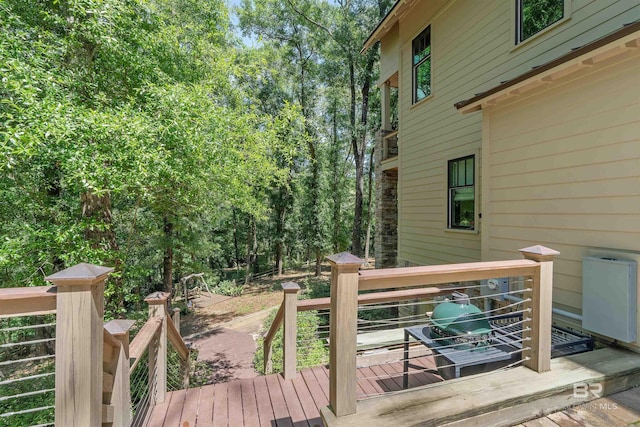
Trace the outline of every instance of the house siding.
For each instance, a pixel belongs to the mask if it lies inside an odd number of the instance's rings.
[[[640,18],[640,5],[635,1],[599,2],[572,1],[570,17],[547,31],[518,46],[514,46],[513,25],[514,7],[511,1],[440,0],[419,2],[400,19],[398,35],[382,39],[382,61],[385,73],[389,73],[395,60],[399,61],[400,99],[399,115],[398,238],[398,261],[416,264],[433,264],[476,261],[481,259],[481,234],[447,231],[447,200],[446,165],[448,160],[476,153],[476,168],[481,166],[482,113],[462,115],[452,106],[455,102],[468,98],[476,92],[483,91],[567,52],[572,48],[582,45],[619,28],[624,24]],[[431,25],[432,61],[432,95],[412,106],[411,42],[427,25]],[[476,198],[482,194],[482,174],[480,170],[476,184]]]
[[[399,35],[398,26],[396,23],[386,34],[380,45],[380,79],[379,84],[383,83],[398,72],[400,59]]]
[[[636,52],[623,60],[580,72],[526,96],[485,108],[483,112],[486,193],[483,207],[485,220],[482,231],[483,259],[492,260],[512,258],[515,250],[534,244],[541,244],[562,252],[554,264],[554,302],[557,307],[580,313],[582,302],[582,258],[598,247],[640,252],[640,53]]]

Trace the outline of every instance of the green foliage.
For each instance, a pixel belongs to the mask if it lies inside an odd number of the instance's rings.
[[[520,41],[525,40],[552,24],[563,18],[564,12],[564,0],[521,0],[521,30]]]
[[[243,290],[243,286],[238,284],[232,280],[223,280],[216,285],[212,288],[212,292],[217,294],[222,295],[233,297],[242,295]]]
[[[297,346],[297,359],[298,369],[309,367],[318,366],[327,363],[328,359],[328,349],[325,347],[323,338],[318,335],[319,318],[312,312],[299,312],[297,318],[297,334],[296,338]],[[274,372],[281,371],[283,364],[283,328],[281,327],[276,333],[272,343],[272,364]],[[254,358],[254,368],[263,375],[264,373],[264,351],[263,340],[259,339],[257,344],[257,348]],[[278,310],[274,310],[265,321],[265,325],[271,325]]]

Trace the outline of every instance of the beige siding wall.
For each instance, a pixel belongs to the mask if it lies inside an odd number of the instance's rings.
[[[401,19],[399,27],[400,65],[399,174],[399,230],[398,257],[400,263],[431,264],[481,260],[481,238],[478,233],[447,231],[447,198],[446,165],[448,160],[479,152],[482,138],[482,113],[462,115],[452,106],[455,102],[472,97],[476,93],[489,88],[563,54],[576,47],[617,29],[640,17],[640,5],[635,1],[572,1],[570,18],[514,48],[513,23],[513,1],[497,0],[475,0],[425,1],[420,2]],[[431,25],[432,61],[432,96],[412,106],[411,42],[427,25]],[[480,195],[480,179],[475,194]],[[476,158],[476,166],[480,165],[481,159]]]
[[[597,247],[640,252],[640,52],[621,62],[583,71],[545,89],[484,110],[485,146],[485,188],[483,238],[483,256],[490,260],[513,258],[514,250],[534,244],[541,244],[560,251],[555,267],[554,302],[563,308],[580,312],[582,297],[582,257],[590,254],[590,249]]]
[[[396,23],[382,39],[380,45],[380,73],[379,84],[383,84],[385,82],[394,74],[399,71],[400,61],[400,47],[398,26]]]

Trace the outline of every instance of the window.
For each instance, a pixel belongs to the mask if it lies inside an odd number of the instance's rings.
[[[565,9],[564,0],[516,0],[516,44],[526,40],[532,36],[553,24],[561,20],[565,14]]]
[[[431,91],[431,57],[430,34],[430,27],[427,27],[420,35],[413,40],[412,45],[413,87],[413,102],[415,103],[430,95]]]
[[[475,221],[475,189],[474,185],[475,175],[475,169],[474,165],[475,155],[469,156],[449,161],[448,164],[448,189],[449,211],[448,228],[473,230]]]

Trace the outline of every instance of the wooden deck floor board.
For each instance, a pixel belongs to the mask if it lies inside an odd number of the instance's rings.
[[[188,421],[189,426],[240,427],[244,426],[257,427],[322,427],[320,409],[329,405],[329,371],[326,365],[302,370],[295,379],[286,381],[278,374],[243,380],[239,380],[169,393],[166,402],[158,405],[153,409],[148,426],[155,427],[181,427]],[[363,392],[380,394],[382,390],[372,368],[359,368],[358,377],[373,377],[365,380],[360,380],[359,395]],[[396,373],[401,380],[401,364],[396,363],[384,368],[375,368],[376,371],[397,388],[397,383],[387,377]],[[434,382],[430,376],[422,378]]]
[[[265,377],[258,377],[253,380],[259,417],[260,425],[262,427],[272,427],[271,421],[274,419],[274,414],[266,382]]]
[[[300,401],[302,408],[307,419],[312,427],[315,425],[322,425],[319,411],[308,388],[307,387],[304,380],[301,375],[299,375],[291,381],[292,384]]]
[[[213,427],[224,427],[228,426],[228,401],[227,397],[228,387],[227,383],[221,383],[215,385],[215,392],[213,408]]]
[[[320,387],[325,395],[328,403],[330,397],[329,396],[329,383],[328,372],[322,367],[312,367],[311,370],[315,376],[318,383]]]
[[[198,427],[210,427],[213,421],[213,417],[215,389],[215,385],[207,385],[200,388],[200,395],[197,420],[195,425]]]
[[[285,381],[282,376],[276,376],[280,384],[283,396],[286,396],[285,402],[294,427],[308,427],[309,425],[308,421],[296,391],[291,381]]]
[[[228,423],[230,427],[244,425],[243,408],[241,385],[240,381],[236,380],[228,383]]]
[[[300,376],[304,379],[305,384],[311,395],[316,405],[316,407],[320,408],[328,405],[329,401],[325,393],[320,386],[316,378],[314,373],[309,369],[305,369],[300,372]]]
[[[182,414],[176,425],[181,425],[188,421],[188,426],[195,426],[198,412],[201,389],[199,388],[192,388],[187,390],[185,395],[183,407]]]
[[[259,427],[260,425],[256,397],[253,380],[251,379],[244,379],[240,381],[242,400],[242,408],[244,423],[245,427]]]
[[[179,390],[171,393],[171,400],[168,407],[165,418],[165,424],[169,426],[175,426],[179,425],[183,410],[184,406],[184,401],[187,394],[185,390]]]
[[[276,375],[271,375],[266,377],[267,384],[274,412],[275,424],[278,427],[291,427],[293,426],[286,403],[280,384]]]

